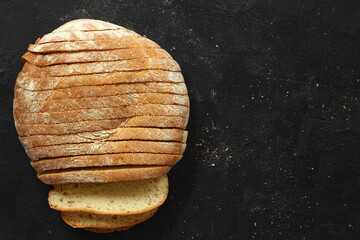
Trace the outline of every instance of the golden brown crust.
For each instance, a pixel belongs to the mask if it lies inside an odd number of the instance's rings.
[[[73,183],[103,183],[110,182],[127,181],[154,178],[162,176],[170,171],[171,167],[169,166],[150,166],[143,167],[120,166],[118,167],[104,167],[84,169],[79,170],[75,169],[67,170],[62,170],[51,172],[47,172],[41,173],[37,175],[40,180],[46,184],[53,185]],[[76,211],[81,211],[79,210],[73,210]]]
[[[112,40],[107,41],[101,40],[77,41],[60,42],[39,44],[30,45],[28,49],[31,52],[45,54],[43,53],[66,52],[84,51],[101,50],[107,50],[134,48],[134,45],[143,48],[160,48],[160,46],[152,41],[143,37],[124,36],[124,37],[116,39],[116,41]]]
[[[122,60],[118,61],[98,62],[70,63],[72,64],[61,64],[49,66],[42,67],[38,67],[27,62],[24,65],[22,71],[27,73],[29,76],[38,78],[49,77],[57,77],[75,75],[81,75],[103,73],[107,73],[127,71],[155,70],[159,70],[179,72],[181,71],[179,66],[175,60],[169,59],[143,58],[138,59]]]
[[[126,227],[112,228],[85,228],[83,229],[91,232],[100,233],[111,233],[117,231],[129,230],[130,229],[135,226],[130,226]]]
[[[17,131],[20,136],[43,135],[51,135],[49,134],[57,135],[70,134],[94,131],[109,130],[117,128],[134,127],[147,127],[170,128],[176,128],[185,129],[188,121],[188,117],[174,116],[150,116],[146,115],[144,116],[136,116],[131,118],[127,118],[107,120],[85,121],[81,121],[72,123],[50,124],[23,124],[17,123],[15,124]]]
[[[119,72],[98,74],[84,75],[76,75],[60,77],[51,77],[37,78],[31,77],[27,74],[23,72],[20,72],[17,78],[16,82],[16,86],[26,90],[33,91],[41,91],[53,89],[61,89],[73,87],[86,86],[112,85],[112,88],[115,84],[134,83],[148,83],[153,82],[176,83],[183,83],[184,79],[181,72],[171,72],[159,70],[143,70],[145,71],[125,72]]]
[[[97,120],[101,120],[125,118],[129,118],[137,116],[149,115],[154,116],[178,116],[187,117],[189,113],[189,107],[180,105],[172,105],[150,104],[145,104],[143,105],[137,105],[121,106],[114,108],[104,108],[86,109],[66,111],[48,112],[39,112],[41,113],[28,112],[24,113],[15,109],[13,113],[17,123],[22,124],[50,124],[67,123],[83,121]]]
[[[126,84],[106,85],[84,86],[79,86],[67,88],[50,90],[37,91],[33,91],[15,87],[15,98],[22,99],[29,101],[44,101],[52,99],[65,99],[76,98],[91,97],[110,96],[114,96],[125,95],[131,93],[167,93],[183,95],[187,95],[187,89],[184,83],[166,83],[151,82],[147,83],[130,83]]]
[[[26,149],[28,156],[33,160],[37,160],[45,158],[62,157],[68,156],[85,155],[103,154],[120,153],[156,153],[175,154],[182,155],[185,149],[186,145],[185,143],[176,142],[136,141],[110,141],[108,142],[103,142],[83,143],[75,144],[71,144],[55,145],[42,147],[38,147]]]
[[[182,157],[182,155],[164,154],[140,153],[119,153],[117,154],[86,155],[80,156],[64,157],[34,161],[30,162],[33,168],[39,173],[50,170],[66,169],[70,168],[83,167],[112,166],[131,165],[161,165],[165,166],[167,165],[171,166],[176,164]]]
[[[89,97],[74,99],[58,99],[43,101],[31,101],[20,99],[15,99],[14,102],[15,109],[18,111],[29,112],[45,112],[64,111],[85,109],[100,108],[111,108],[115,107],[132,105],[141,104],[154,104],[177,105],[189,106],[189,100],[188,96],[184,95],[169,94],[163,93],[134,93],[130,94],[117,96]]]
[[[51,65],[59,64],[80,63],[91,62],[112,61],[127,60],[143,58],[148,58],[167,59],[172,60],[172,56],[164,50],[159,48],[131,48],[129,49],[122,49],[99,51],[73,52],[56,53],[44,54],[37,54],[30,52],[25,53],[22,57],[23,60],[32,64],[39,67],[43,67]]]
[[[117,128],[117,129],[92,132],[85,132],[77,134],[61,135],[38,135],[26,137],[21,137],[19,138],[21,142],[26,149],[30,148],[46,146],[65,144],[69,144],[88,143],[100,141],[108,141],[131,140],[163,141],[182,142],[186,142],[187,136],[187,131],[180,129],[169,129],[147,128]]]
[[[158,208],[155,208],[140,214],[135,214],[126,216],[104,215],[85,212],[72,212],[62,211],[61,214],[63,221],[74,228],[91,228],[112,229],[130,227],[145,221],[151,218],[156,212]],[[107,217],[107,222],[115,221],[110,219],[113,217],[116,218],[120,218],[119,223],[105,223],[103,219]],[[89,219],[92,221],[98,223],[89,223],[79,222],[79,218],[86,220]]]

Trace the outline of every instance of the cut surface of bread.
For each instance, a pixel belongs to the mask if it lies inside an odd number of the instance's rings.
[[[147,220],[153,216],[157,210],[156,208],[150,210],[143,213],[137,214],[120,216],[112,215],[105,215],[83,212],[68,212],[62,211],[61,214],[63,220],[69,225],[75,228],[99,228],[108,229],[126,227],[132,226],[140,223]]]
[[[132,94],[113,96],[90,97],[67,99],[59,99],[43,101],[30,101],[19,99],[14,99],[14,106],[18,111],[31,112],[45,112],[64,111],[85,109],[100,108],[112,108],[122,106],[141,104],[154,104],[177,105],[189,106],[189,100],[188,96],[184,95],[169,94],[163,93],[138,93],[140,94],[130,93]]]
[[[186,142],[187,136],[187,131],[179,129],[170,129],[148,128],[116,128],[118,129],[107,130],[92,132],[85,132],[77,134],[61,135],[39,135],[27,137],[20,137],[20,141],[26,149],[30,148],[46,146],[65,144],[71,144],[86,143],[100,141],[107,141],[130,140],[144,140],[165,141],[182,142]]]
[[[15,125],[19,136],[46,135],[60,135],[94,131],[109,130],[116,128],[135,127],[144,127],[167,128],[174,128],[185,129],[188,121],[188,117],[174,116],[137,116],[129,118],[114,119],[108,120],[84,121],[80,121],[72,123],[50,124],[22,124],[15,121]]]
[[[33,160],[37,160],[45,158],[61,157],[65,156],[88,155],[100,154],[117,153],[154,153],[177,154],[181,155],[185,151],[186,143],[174,142],[148,141],[140,141],[130,140],[128,141],[113,141],[97,142],[87,143],[71,144],[55,145],[40,147],[30,148],[26,149],[28,156]]]
[[[16,86],[25,90],[34,91],[39,91],[69,88],[71,87],[105,85],[111,85],[129,83],[148,83],[153,82],[176,83],[183,83],[184,79],[181,72],[172,72],[160,70],[143,70],[145,71],[125,72],[118,72],[98,74],[84,75],[76,75],[60,77],[51,77],[37,78],[31,77],[27,74],[23,72],[20,72],[17,78],[16,82]]]
[[[122,49],[98,51],[72,52],[57,53],[43,54],[37,54],[29,52],[25,53],[22,57],[22,59],[36,66],[41,67],[52,65],[70,63],[96,62],[107,61],[126,60],[146,58],[167,59],[171,60],[172,59],[171,55],[164,50],[159,48],[144,48],[140,49],[136,48],[131,48],[127,49]]]
[[[162,205],[166,198],[168,193],[168,179],[166,175],[160,177],[151,179],[131,181],[127,181],[108,183],[92,183],[55,185],[55,188],[49,192],[49,197],[48,199],[50,207],[56,210],[63,211],[83,211],[100,214],[123,215],[140,214]]]
[[[47,77],[57,77],[75,75],[81,75],[101,73],[106,73],[126,71],[156,70],[160,70],[169,71],[179,72],[180,68],[176,61],[169,59],[145,58],[137,58],[139,59],[121,60],[117,61],[97,62],[87,62],[81,63],[61,64],[42,67],[38,67],[29,63],[25,63],[22,71],[27,73],[30,76],[38,78]]]
[[[71,169],[48,171],[40,173],[37,175],[40,180],[46,184],[56,185],[57,184],[80,183],[103,183],[134,180],[154,178],[159,177],[169,172],[172,166],[109,166],[107,167],[75,168]]]
[[[52,170],[67,169],[71,168],[88,167],[116,166],[125,165],[140,165],[149,166],[154,165],[171,166],[177,163],[182,157],[182,155],[166,154],[139,153],[138,153],[120,153],[116,154],[111,154],[89,155],[76,156],[47,159],[36,161],[32,161],[30,162],[33,168],[39,173],[46,171]]]

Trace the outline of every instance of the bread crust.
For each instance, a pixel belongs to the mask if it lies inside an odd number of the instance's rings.
[[[141,153],[120,153],[116,154],[111,154],[89,155],[76,156],[55,158],[51,159],[47,159],[36,161],[30,161],[32,167],[39,173],[46,171],[82,167],[114,166],[129,165],[142,165],[146,166],[157,165],[170,166],[174,165],[181,159],[183,155],[165,154]]]
[[[75,183],[103,183],[123,181],[141,180],[143,179],[156,178],[162,176],[166,174],[171,170],[171,166],[147,166],[143,167],[139,166],[134,167],[130,166],[120,166],[116,168],[114,167],[103,167],[84,169],[73,169],[61,170],[54,172],[45,172],[37,174],[37,176],[42,182],[46,184],[53,185]],[[75,211],[81,211],[79,210],[72,210]]]
[[[187,136],[187,131],[179,129],[170,129],[148,128],[117,128],[117,129],[92,132],[85,132],[77,134],[61,135],[40,135],[25,137],[20,137],[20,141],[26,149],[30,148],[55,145],[64,144],[69,144],[88,143],[100,141],[108,141],[131,140],[163,141],[182,142],[186,142]]]
[[[140,48],[160,48],[160,46],[154,42],[150,40],[143,37],[138,37],[124,36],[124,37],[116,39],[116,41],[112,40],[107,41],[101,40],[76,41],[56,42],[30,45],[27,50],[34,53],[38,53],[45,54],[43,53],[66,52],[91,51],[94,50],[106,50],[123,49],[132,48],[137,45]]]
[[[105,154],[112,153],[156,153],[175,154],[182,155],[186,147],[186,143],[174,142],[138,141],[105,141],[103,142],[82,143],[76,144],[72,144],[54,145],[42,147],[38,147],[25,149],[29,157],[33,160],[37,160],[46,158],[61,157],[83,155]]]
[[[35,43],[39,45],[46,43],[64,42],[77,41],[101,40],[108,41],[112,39],[117,39],[125,37],[142,37],[137,33],[127,29],[123,28],[117,28],[119,29],[96,30],[88,30],[86,31],[80,30],[68,32],[69,31],[55,32],[49,33],[45,35],[39,40]]]
[[[112,228],[85,228],[83,229],[91,232],[100,233],[111,233],[117,231],[129,230],[130,229],[135,226],[130,226],[126,227]]]
[[[176,116],[153,116],[145,115],[143,116],[136,116],[129,118],[125,118],[106,120],[84,121],[80,121],[72,123],[48,124],[22,124],[15,121],[15,125],[18,133],[21,137],[25,136],[40,135],[60,135],[94,131],[109,130],[117,128],[136,127],[145,127],[168,128],[174,128],[185,129],[188,122],[188,117]]]
[[[163,93],[134,93],[130,94],[114,96],[92,97],[87,97],[76,99],[59,99],[43,101],[29,101],[21,99],[14,99],[14,107],[17,111],[30,112],[43,112],[66,111],[85,109],[100,108],[112,108],[122,106],[126,106],[140,104],[155,104],[176,105],[189,106],[189,100],[188,96],[184,95],[169,94]]]
[[[22,57],[23,60],[29,63],[38,67],[43,67],[51,65],[60,64],[79,63],[90,62],[113,61],[147,58],[167,59],[171,60],[173,59],[169,53],[162,49],[158,48],[130,48],[128,49],[120,49],[112,50],[96,51],[74,52],[55,53],[45,54],[37,54],[30,52],[25,53]]]
[[[99,20],[93,19],[76,19],[71,21],[67,22],[54,30],[53,29],[53,33],[56,32],[64,32],[83,31],[106,30],[115,29],[125,29],[124,28],[115,24]]]
[[[155,214],[158,208],[155,208],[140,214],[127,215],[123,216],[107,215],[103,215],[84,212],[74,212],[62,211],[61,214],[63,221],[74,228],[94,228],[98,229],[98,228],[106,230],[110,230],[120,228],[125,228],[136,225],[149,219]],[[125,222],[117,224],[107,224],[102,223],[102,218],[113,218],[111,217],[120,218],[124,218],[121,220]],[[95,224],[88,224],[80,222],[75,218],[80,218],[86,220],[86,218],[94,219],[99,223]]]
[[[27,62],[24,65],[22,71],[27,73],[29,76],[38,78],[49,77],[57,77],[75,75],[81,75],[102,73],[106,73],[126,71],[156,70],[172,71],[177,72],[181,71],[180,67],[177,62],[171,59],[143,58],[137,58],[139,59],[119,60],[103,62],[86,62],[80,63],[60,64],[42,67],[38,67]]]
[[[126,95],[130,93],[166,93],[183,95],[187,95],[187,89],[184,83],[164,83],[152,82],[148,83],[130,83],[126,84],[86,86],[79,86],[67,88],[59,89],[55,89],[39,91],[33,91],[15,87],[15,98],[30,101],[43,101],[57,99],[66,99],[75,98],[92,97],[109,96],[113,96]]]
[[[143,70],[145,71],[123,72],[118,72],[97,74],[85,75],[76,75],[60,77],[54,77],[34,78],[23,72],[20,72],[16,81],[16,87],[30,91],[39,91],[60,89],[84,86],[88,86],[111,85],[112,87],[116,84],[133,83],[144,83],[146,84],[154,82],[173,83],[184,83],[184,79],[181,72],[172,72],[160,70]]]
[[[114,119],[125,118],[130,118],[136,116],[150,115],[153,116],[178,116],[187,117],[189,114],[189,107],[180,105],[173,105],[151,104],[145,104],[143,105],[137,105],[121,106],[114,108],[99,108],[75,110],[66,111],[46,112],[25,112],[19,111],[15,108],[13,113],[17,123],[28,124],[49,124],[68,123],[81,121],[98,120]]]

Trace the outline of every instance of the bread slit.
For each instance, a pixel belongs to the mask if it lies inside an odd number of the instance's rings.
[[[87,86],[106,85],[137,83],[142,83],[146,84],[151,82],[172,83],[184,83],[184,78],[180,72],[173,72],[158,70],[147,70],[145,71],[117,72],[104,74],[80,75],[76,75],[60,77],[53,77],[37,78],[31,77],[27,74],[23,72],[20,72],[17,78],[16,82],[16,86],[25,89],[33,91],[37,91],[55,89],[62,89],[72,87]]]
[[[68,171],[57,171],[46,173],[40,173],[37,175],[40,180],[47,184],[51,184],[53,185],[57,184],[80,183],[88,183],[92,182],[97,183],[104,183],[124,181],[129,181],[143,179],[156,178],[162,176],[166,174],[170,171],[171,167],[169,166],[151,166],[143,167],[125,168],[120,166],[112,168],[101,167],[89,169],[83,169]]]
[[[182,157],[182,155],[151,153],[119,153],[115,154],[86,155],[72,156],[68,157],[48,158],[35,161],[30,161],[33,168],[39,173],[49,170],[64,169],[75,167],[115,166],[128,165],[156,165],[171,166],[177,163]]]

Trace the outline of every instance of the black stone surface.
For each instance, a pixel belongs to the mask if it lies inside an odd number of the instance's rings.
[[[360,2],[356,0],[314,0],[310,1],[284,0],[175,1],[171,0],[153,1],[119,1],[1,0],[0,6],[0,239],[40,240],[45,239],[278,239],[354,240],[360,239],[360,126],[359,122],[360,74]],[[172,54],[181,66],[188,86],[191,103],[188,146],[183,160],[174,167],[170,174],[170,193],[166,202],[152,219],[127,231],[101,235],[71,228],[63,223],[58,213],[48,208],[47,193],[50,188],[38,180],[17,137],[12,115],[13,88],[17,74],[22,68],[21,55],[25,53],[27,45],[65,22],[78,18],[93,18],[109,21],[131,29],[152,39]]]

